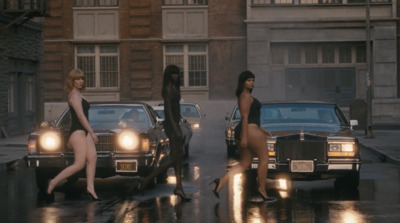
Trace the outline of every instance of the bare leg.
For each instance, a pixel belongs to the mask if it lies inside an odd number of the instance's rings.
[[[96,169],[97,155],[95,147],[93,140],[89,134],[88,134],[86,138],[86,173],[87,191],[93,195],[93,197],[98,198],[95,192],[94,186],[94,182],[95,174]]]
[[[182,167],[183,151],[184,147],[183,146],[183,142],[181,139],[177,139],[172,143],[173,149],[173,157],[174,169],[176,180],[176,189],[181,191],[183,194],[182,179]]]
[[[219,193],[219,192],[223,186],[227,183],[230,178],[239,173],[243,173],[249,166],[251,163],[252,159],[252,155],[248,148],[240,148],[240,160],[238,164],[234,166],[221,178],[219,184],[217,189],[216,187],[216,192]]]
[[[80,130],[74,132],[73,133],[70,137],[69,142],[69,143],[72,147],[74,151],[74,163],[63,170],[53,179],[51,180],[49,184],[46,193],[51,194],[55,186],[61,181],[71,176],[79,171],[84,168],[86,159],[86,151],[82,146],[82,145],[86,145],[86,141],[85,132]]]
[[[249,125],[248,130],[248,134],[249,148],[251,152],[252,153],[257,157],[259,158],[259,162],[257,171],[258,181],[258,191],[265,197],[267,197],[265,184],[266,184],[267,173],[268,169],[268,153],[265,140],[265,134],[255,125]]]

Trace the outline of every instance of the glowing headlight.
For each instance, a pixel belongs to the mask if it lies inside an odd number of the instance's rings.
[[[138,148],[139,143],[139,139],[138,135],[134,132],[130,130],[124,130],[120,132],[117,137],[117,142],[120,148],[124,150],[137,150]]]
[[[355,145],[352,143],[341,143],[343,144],[337,143],[332,143],[334,144],[329,144],[328,156],[355,156]]]
[[[194,123],[193,126],[194,129],[199,129],[200,128],[200,124],[198,123]]]
[[[40,148],[42,148],[44,150],[51,152],[53,152],[61,148],[61,139],[60,135],[56,132],[52,131],[48,131],[46,132],[40,136],[39,140]]]

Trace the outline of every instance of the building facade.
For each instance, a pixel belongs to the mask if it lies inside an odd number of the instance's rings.
[[[247,13],[246,22],[247,26],[248,68],[258,74],[258,80],[254,93],[263,100],[314,100],[335,102],[343,107],[349,107],[354,99],[362,99],[367,100],[366,15],[366,1],[352,0],[247,0]],[[399,88],[398,83],[397,46],[397,8],[396,3],[389,0],[372,0],[370,4],[370,27],[371,69],[372,101],[373,107],[372,114],[374,119],[399,118],[400,101],[398,97]]]
[[[0,81],[1,85],[0,96],[0,137],[6,137],[19,134],[28,133],[38,126],[38,123],[42,122],[44,118],[43,105],[44,107],[43,94],[43,25],[39,17],[43,17],[46,14],[44,1],[35,0],[18,1],[9,0],[7,1],[0,1]]]
[[[85,95],[90,101],[125,101],[129,100],[152,101],[161,100],[161,91],[163,68],[170,63],[181,67],[182,93],[184,100],[235,100],[234,91],[239,73],[247,69],[253,71],[257,78],[254,94],[262,100],[319,100],[335,102],[346,108],[356,99],[366,99],[366,10],[365,1],[355,0],[204,0],[77,0],[71,1],[51,0],[50,5],[50,17],[45,18],[44,67],[45,80],[44,91],[46,118],[56,118],[66,105],[65,81],[69,71],[76,67],[84,71],[87,78],[87,88]],[[374,118],[400,118],[398,112],[400,104],[399,97],[397,51],[397,4],[388,0],[371,0],[371,36]]]

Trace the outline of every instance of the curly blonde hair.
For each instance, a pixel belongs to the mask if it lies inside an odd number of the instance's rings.
[[[66,83],[66,85],[65,89],[68,93],[72,90],[74,86],[74,82],[76,79],[83,78],[83,80],[85,80],[84,74],[82,70],[78,69],[72,69],[69,73]],[[84,91],[86,87],[86,81],[84,81],[84,84],[82,88],[80,91]]]

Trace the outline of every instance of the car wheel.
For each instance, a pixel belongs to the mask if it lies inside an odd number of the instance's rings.
[[[227,146],[227,152],[228,158],[233,157],[236,155],[236,147],[234,146]]]
[[[347,176],[340,177],[336,179],[334,185],[335,189],[354,189],[358,188],[359,184],[359,171],[355,172],[353,172],[346,175]]]
[[[37,186],[40,191],[45,191],[47,186],[48,181],[50,178],[49,174],[47,170],[43,169],[36,168],[35,173],[36,171],[36,182]]]
[[[185,149],[184,153],[185,151],[184,158],[188,158],[189,156],[189,144],[184,146],[186,147],[183,149]]]

